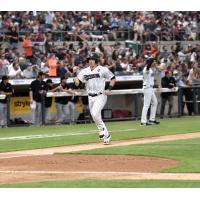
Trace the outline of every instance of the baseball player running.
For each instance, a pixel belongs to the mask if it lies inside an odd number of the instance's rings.
[[[89,65],[88,67],[81,70],[78,74],[76,78],[74,78],[75,85],[78,86],[84,83],[88,94],[89,104],[89,109],[92,117],[99,131],[99,138],[102,139],[104,144],[109,144],[110,138],[111,140],[111,135],[109,134],[107,129],[103,121],[101,116],[101,112],[106,103],[107,99],[107,97],[115,84],[116,80],[114,75],[108,68],[104,67],[98,65],[99,57],[96,53],[91,53],[88,58]],[[105,90],[105,84],[106,78],[110,80],[109,86],[107,90]],[[75,73],[77,69],[75,66],[74,71]]]
[[[153,89],[154,83],[154,73],[155,63],[156,65],[154,58],[150,58],[146,61],[146,65],[143,70],[143,83],[144,99],[144,103],[142,112],[141,123],[142,126],[149,125],[158,124],[161,123],[155,120],[157,105],[157,99]],[[151,104],[150,119],[148,123],[147,121],[147,113],[150,106]]]

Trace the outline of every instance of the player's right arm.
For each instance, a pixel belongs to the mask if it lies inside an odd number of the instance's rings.
[[[74,82],[76,87],[79,87],[83,84],[81,83],[85,83],[84,75],[84,71],[83,73],[84,70],[82,70],[80,71],[79,67],[76,67],[76,65],[73,69],[73,73],[77,76],[74,78]]]

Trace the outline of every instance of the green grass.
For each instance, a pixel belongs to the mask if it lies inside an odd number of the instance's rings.
[[[55,134],[61,134],[63,133],[68,134],[72,133],[83,132],[87,133],[87,135],[61,136],[49,138],[40,138],[25,140],[0,140],[0,152],[6,152],[10,151],[31,149],[42,148],[58,146],[89,143],[94,142],[98,142],[98,138],[97,133],[92,132],[89,134],[91,130],[97,130],[94,124],[81,124],[73,126],[68,125],[56,126],[34,127],[24,127],[16,128],[0,129],[0,138],[6,137],[23,136],[32,135]],[[199,125],[200,117],[187,117],[183,118],[167,119],[161,120],[160,126],[141,127],[139,121],[108,122],[107,125],[108,129],[112,131],[112,140],[121,140],[137,138],[153,136],[157,136],[175,134],[193,132],[199,131]],[[129,129],[137,129],[124,132],[118,130],[126,130]]]
[[[34,183],[21,183],[0,185],[0,188],[200,188],[200,181],[188,181],[168,180],[69,180],[65,181],[50,181]]]
[[[116,155],[120,154],[125,155],[139,155],[160,157],[179,160],[181,164],[175,167],[163,170],[162,172],[200,172],[200,138],[196,138],[194,139],[180,140],[167,142],[163,142],[140,145],[133,145],[117,147],[110,147],[103,149],[99,149],[77,152],[84,154],[111,154]],[[57,188],[175,188],[200,188],[200,181],[167,180],[66,180],[64,181],[49,181],[33,183],[24,183],[0,185],[3,188]],[[200,117],[183,117],[185,118],[167,119],[161,120],[160,126],[140,127],[140,121],[112,122],[107,124],[108,129],[112,131],[112,140],[121,140],[139,138],[153,136],[157,136],[175,134],[193,132],[197,132],[200,130],[199,125]],[[91,134],[56,137],[39,139],[19,140],[0,140],[0,152],[3,152],[17,150],[41,148],[66,145],[78,144],[94,142],[98,142],[97,132],[91,132]],[[95,124],[82,124],[84,125],[66,126],[57,126],[35,127],[0,129],[0,138],[6,137],[23,136],[27,135],[60,134],[64,133],[68,134],[80,132],[90,133],[91,130],[96,130]],[[124,132],[119,130],[126,130],[129,129],[136,129]]]
[[[196,139],[179,140],[167,142],[163,142],[155,143],[140,145],[134,145],[115,147],[111,147],[103,149],[99,149],[84,151],[77,152],[75,153],[86,154],[97,154],[102,155],[106,154],[111,155],[131,155],[152,156],[166,158],[177,160],[181,161],[180,165],[177,166],[172,168],[163,170],[162,172],[200,172],[200,138],[194,138]]]

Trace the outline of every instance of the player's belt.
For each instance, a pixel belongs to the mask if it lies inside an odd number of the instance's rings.
[[[87,94],[92,97],[93,97],[103,94],[101,92],[99,93],[91,93]]]
[[[146,85],[143,85],[143,87],[146,87]],[[151,84],[149,87],[153,87]]]

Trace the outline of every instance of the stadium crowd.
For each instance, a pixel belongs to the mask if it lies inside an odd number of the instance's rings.
[[[0,29],[2,42],[0,48],[0,77],[7,74],[11,79],[28,78],[35,78],[40,70],[50,77],[55,77],[72,76],[72,68],[75,66],[83,67],[87,66],[86,58],[89,52],[95,52],[99,54],[100,58],[100,64],[107,67],[116,74],[121,73],[141,74],[146,61],[150,56],[155,58],[158,66],[158,70],[157,74],[162,78],[166,70],[171,70],[174,75],[179,78],[180,84],[184,84],[189,74],[190,69],[200,62],[200,45],[193,45],[183,46],[179,41],[175,45],[161,46],[159,42],[161,39],[169,41],[174,40],[195,40],[198,38],[199,20],[199,12],[193,12],[119,12],[115,11],[109,12],[50,12],[13,12],[9,11],[0,13]],[[130,39],[141,42],[143,48],[139,53],[133,48],[126,48],[123,43],[118,40],[120,38]],[[116,42],[112,45],[106,44],[103,40],[112,40]],[[57,45],[53,42],[62,39],[61,45]],[[71,39],[79,42],[77,46]],[[91,41],[92,37],[96,39]]]
[[[26,32],[30,32],[34,33],[34,40],[39,42],[44,40],[48,33],[52,33],[52,41],[61,40],[81,39],[82,36],[86,39],[92,39],[92,38],[108,40],[126,39],[148,41],[146,40],[155,41],[159,39],[168,41],[175,40],[194,40],[199,38],[199,18],[200,20],[199,12],[187,12],[183,11],[179,12],[162,12],[156,11],[152,12],[130,11],[112,11],[108,12],[98,11],[81,12],[77,11],[53,12],[54,11],[44,12],[21,12],[17,11],[13,12],[0,12],[0,27],[1,33],[10,33],[16,36],[18,34],[22,34]],[[10,37],[6,38],[10,40]]]

